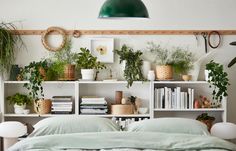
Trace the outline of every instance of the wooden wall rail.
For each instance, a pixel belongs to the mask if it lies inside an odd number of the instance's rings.
[[[200,34],[203,32],[208,32],[208,33],[213,30],[76,30],[76,31],[80,33],[80,35],[189,35]],[[18,30],[14,31],[13,29],[14,34],[25,35],[40,35],[46,30]],[[216,30],[222,35],[236,35],[236,30]],[[75,30],[70,30],[66,30],[66,32],[68,35],[72,35],[73,34]],[[54,34],[58,34],[56,33],[51,33]]]

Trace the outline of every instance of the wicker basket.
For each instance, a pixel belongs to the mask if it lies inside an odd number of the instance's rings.
[[[66,64],[68,65],[65,65],[64,70],[64,79],[67,80],[75,80],[75,65],[70,64]]]
[[[34,103],[34,109],[36,113],[41,114],[47,114],[51,112],[51,109],[52,103],[50,99],[41,100],[43,99],[36,101]]]
[[[156,75],[158,80],[169,80],[173,79],[173,69],[171,65],[165,65],[161,66],[156,66]]]
[[[125,115],[134,114],[133,107],[132,105],[122,105],[118,104],[120,105],[111,105],[111,114],[114,115]]]

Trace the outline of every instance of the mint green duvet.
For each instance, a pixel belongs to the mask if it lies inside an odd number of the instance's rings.
[[[9,151],[56,151],[69,150],[73,151],[82,150],[119,150],[148,150],[167,150],[172,151],[193,150],[197,151],[208,150],[214,151],[221,150],[227,150],[236,151],[236,145],[233,144],[215,137],[184,134],[167,133],[147,132],[98,132],[96,133],[81,133],[53,135],[35,137],[26,139],[16,144],[9,149]]]

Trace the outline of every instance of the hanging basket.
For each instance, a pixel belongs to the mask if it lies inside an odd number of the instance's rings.
[[[35,101],[34,104],[34,109],[36,113],[41,115],[42,114],[47,114],[51,112],[51,109],[52,103],[50,99],[44,99],[46,100],[40,99],[42,100]]]
[[[165,65],[161,66],[156,66],[156,75],[158,80],[172,80],[173,78],[173,67],[170,65]]]

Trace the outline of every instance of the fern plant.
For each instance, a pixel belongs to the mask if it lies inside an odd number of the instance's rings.
[[[120,57],[120,62],[121,64],[124,60],[126,63],[124,72],[124,76],[127,82],[128,82],[127,86],[128,88],[131,87],[134,81],[144,81],[146,80],[143,75],[142,72],[141,68],[143,63],[143,60],[141,58],[142,52],[138,50],[138,51],[135,52],[132,48],[128,47],[125,45],[123,45],[121,49],[122,50],[115,50],[115,51]]]

